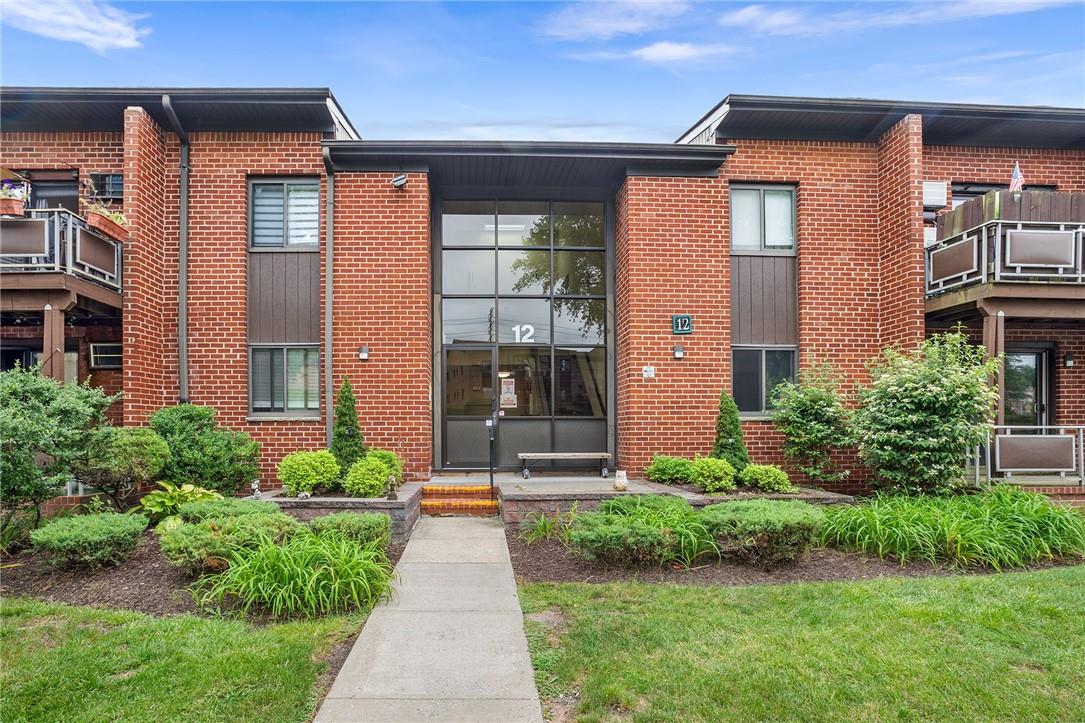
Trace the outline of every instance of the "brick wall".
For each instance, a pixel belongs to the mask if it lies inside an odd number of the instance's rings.
[[[77,170],[81,182],[89,180],[90,173],[122,173],[124,168],[123,137],[121,132],[1,132],[0,137],[0,162],[5,168],[35,170]]]
[[[431,401],[432,355],[430,201],[426,174],[408,174],[408,185],[401,190],[391,187],[392,173],[340,173],[335,178],[335,207],[334,372],[336,389],[344,378],[349,378],[358,401],[359,422],[368,445],[393,449],[405,458],[407,474],[413,478],[428,478],[432,460],[432,411]],[[363,362],[356,357],[361,345],[369,346],[370,358]]]
[[[1015,161],[1019,163],[1026,185],[1055,185],[1059,191],[1085,192],[1085,150],[1068,150],[1016,148],[939,146],[926,146],[923,150],[924,180],[937,180],[1008,185]]]

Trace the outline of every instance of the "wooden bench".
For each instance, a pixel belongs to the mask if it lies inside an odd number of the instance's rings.
[[[543,460],[575,460],[588,459],[601,461],[601,476],[606,479],[609,475],[608,462],[611,456],[608,452],[533,452],[531,453],[519,453],[518,457],[522,463],[522,474],[524,479],[530,479],[530,474],[528,466],[530,461]]]

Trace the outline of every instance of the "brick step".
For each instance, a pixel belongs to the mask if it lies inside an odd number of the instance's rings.
[[[490,499],[492,489],[487,485],[423,485],[423,499],[447,499],[451,498],[464,499]]]
[[[484,516],[496,516],[499,508],[498,500],[462,498],[422,499],[421,504],[422,513],[430,515],[461,515]]]

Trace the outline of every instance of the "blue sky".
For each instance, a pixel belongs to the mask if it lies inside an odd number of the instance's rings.
[[[106,2],[102,0],[0,0],[0,81],[6,85],[119,86],[329,86],[365,138],[671,141],[728,93],[745,93],[1085,106],[1085,2],[1053,0],[975,0],[847,3],[731,2],[444,3],[264,2]]]

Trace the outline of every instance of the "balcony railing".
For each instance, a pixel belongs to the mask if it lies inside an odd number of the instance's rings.
[[[982,473],[988,481],[1013,481],[1056,485],[1073,484],[1085,485],[1085,426],[1066,425],[1016,426],[996,426],[985,447],[975,450],[970,461],[978,483]]]
[[[928,296],[962,287],[991,282],[1017,282],[1085,284],[1085,194],[1045,192],[994,192],[955,209],[941,227],[950,231],[968,224],[968,229],[949,236],[926,248],[926,290]]]
[[[28,216],[19,218],[6,217],[0,220],[0,271],[30,273],[64,273],[84,278],[111,289],[120,291],[122,275],[122,244],[89,227],[85,220],[65,209],[36,209],[28,212]]]

